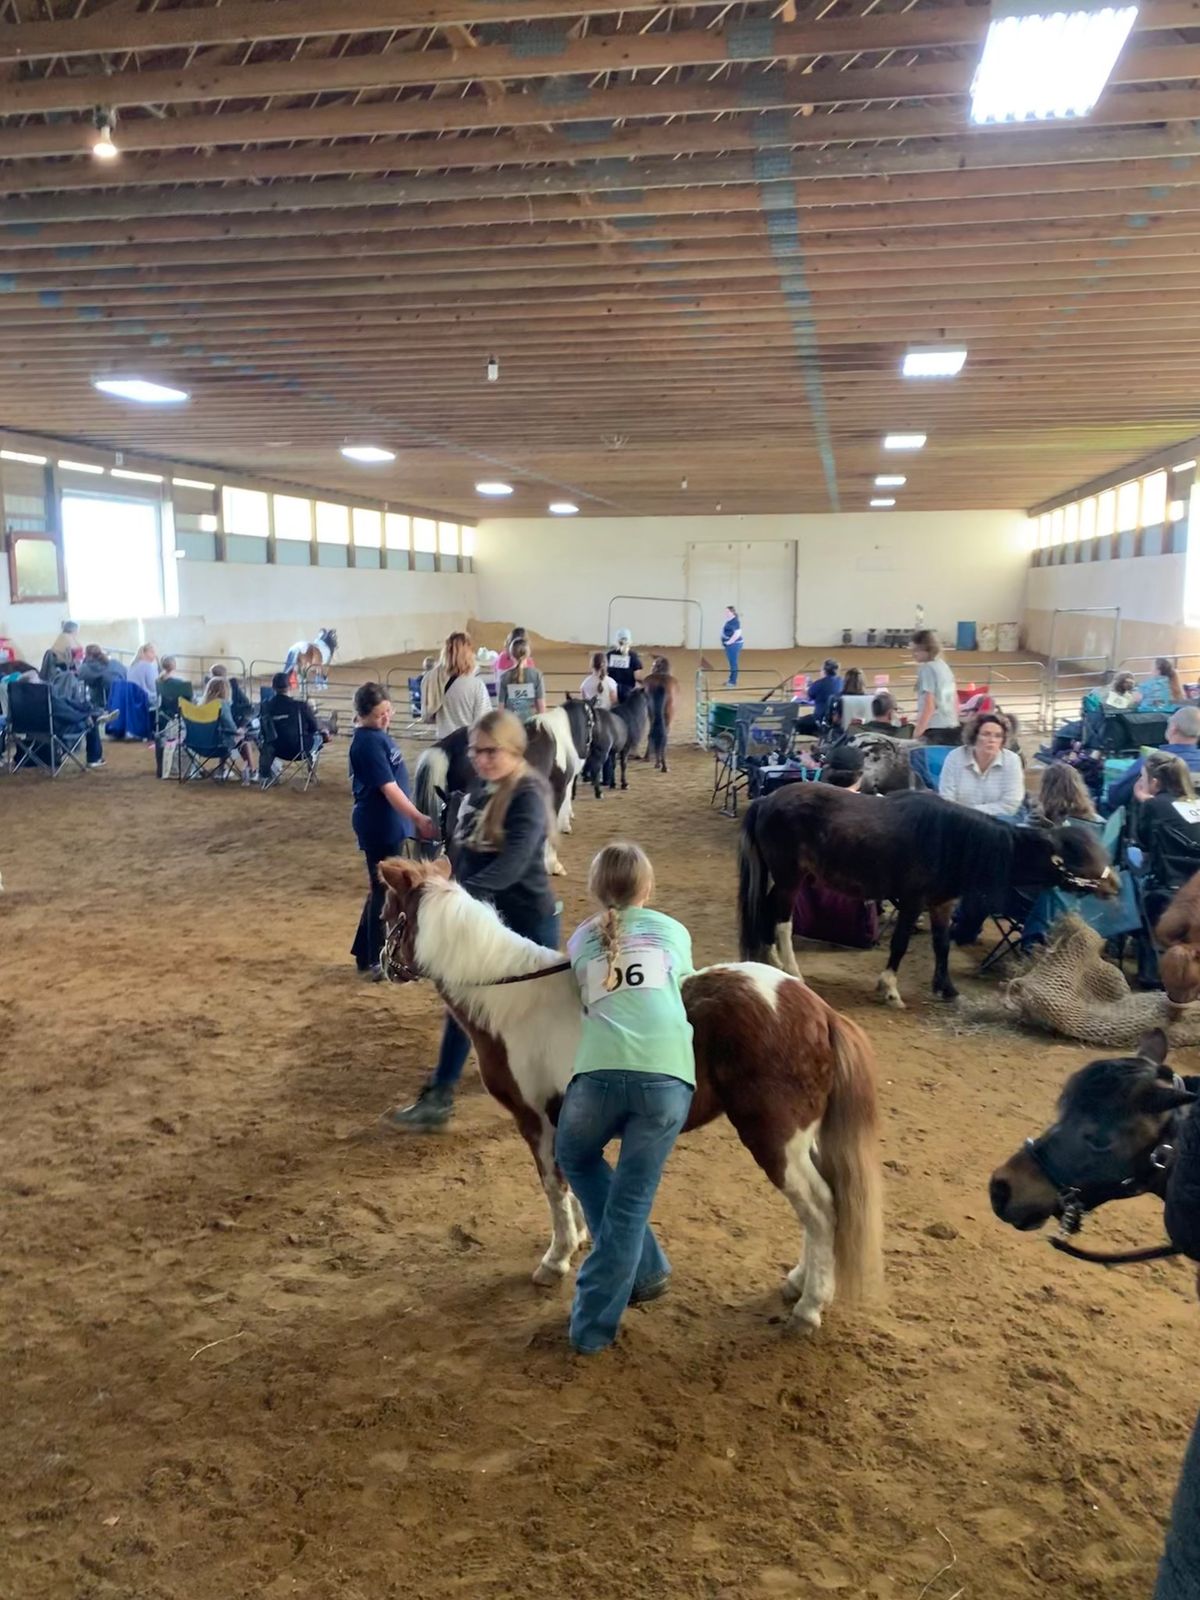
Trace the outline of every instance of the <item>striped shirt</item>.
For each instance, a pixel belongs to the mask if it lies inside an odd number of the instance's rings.
[[[943,797],[986,814],[996,816],[1014,816],[1020,808],[1025,798],[1024,775],[1020,760],[1015,752],[1007,749],[1001,750],[986,771],[981,770],[970,747],[960,746],[951,750],[943,766],[938,791]]]

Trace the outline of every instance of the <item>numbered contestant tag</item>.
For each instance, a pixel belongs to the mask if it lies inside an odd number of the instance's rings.
[[[607,960],[603,958],[589,961],[587,968],[587,1000],[589,1005],[595,1005],[609,998],[628,992],[634,994],[665,987],[667,983],[667,970],[664,952],[660,948],[650,947],[645,949],[622,949],[615,970],[616,983],[612,989],[606,989],[605,984],[609,969]]]
[[[613,654],[608,657],[608,664],[610,669],[626,670],[630,664],[630,659],[628,654]]]
[[[1200,801],[1178,800],[1174,802],[1173,808],[1180,817],[1188,824],[1200,824]]]

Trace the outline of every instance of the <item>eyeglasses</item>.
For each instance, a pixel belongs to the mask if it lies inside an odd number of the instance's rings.
[[[483,757],[490,757],[494,756],[500,752],[500,747],[494,746],[483,746],[475,745],[471,747],[471,755],[476,758]]]

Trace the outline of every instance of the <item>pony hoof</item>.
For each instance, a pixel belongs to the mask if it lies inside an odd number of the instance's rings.
[[[892,1009],[900,1010],[907,1009],[899,993],[894,977],[886,971],[877,982],[875,992],[877,997],[887,1006]]]
[[[563,1281],[569,1270],[569,1264],[564,1264],[561,1268],[549,1265],[544,1260],[535,1270],[532,1275],[532,1282],[539,1287],[556,1287]]]
[[[959,991],[953,987],[947,987],[935,992],[938,998],[945,1002],[950,1003],[957,1001],[960,997]]]
[[[822,1323],[822,1313],[820,1307],[807,1307],[797,1306],[787,1321],[786,1329],[789,1333],[802,1337],[810,1337],[820,1330]]]

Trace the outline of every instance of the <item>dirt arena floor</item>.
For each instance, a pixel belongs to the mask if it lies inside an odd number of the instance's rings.
[[[528,1279],[546,1244],[546,1210],[523,1144],[472,1075],[445,1135],[407,1140],[379,1130],[380,1113],[415,1090],[432,1061],[440,1018],[431,989],[363,986],[347,956],[363,890],[340,744],[309,795],[154,782],[150,752],[126,745],[85,778],[0,777],[0,1045],[4,1122],[0,1224],[0,1595],[5,1600],[661,1600],[770,1600],[833,1594],[862,1600],[1146,1600],[1197,1392],[1194,1275],[1174,1262],[1107,1274],[1069,1263],[991,1219],[985,1181],[998,1160],[1047,1119],[1058,1083],[1090,1052],[1017,1034],[948,1032],[928,995],[929,943],[920,938],[903,976],[909,1011],[885,1013],[869,994],[882,956],[802,947],[802,970],[822,995],[866,1025],[878,1053],[885,1136],[889,1301],[880,1311],[834,1311],[811,1343],[783,1334],[778,1284],[798,1252],[793,1216],[723,1125],[687,1138],[670,1161],[656,1215],[677,1272],[669,1298],[630,1315],[616,1350],[586,1362],[560,1340],[570,1291],[536,1291]],[[613,835],[638,838],[657,863],[660,905],[690,925],[700,960],[733,956],[735,825],[708,809],[711,758],[681,750],[669,779],[636,767],[628,794],[579,802],[564,888],[566,926],[580,920],[589,853]],[[1153,1205],[1139,1201],[1092,1225],[1093,1243],[1158,1238]]]

